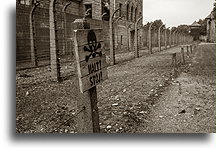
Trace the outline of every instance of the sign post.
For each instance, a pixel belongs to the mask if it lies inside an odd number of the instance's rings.
[[[193,45],[190,45],[190,53],[193,53]]]
[[[185,60],[184,51],[184,47],[182,45],[181,49],[182,61],[182,62],[185,66]]]
[[[89,102],[90,106],[87,105],[89,104],[83,104],[83,107],[86,108],[86,106],[90,107],[91,113],[91,117],[87,117],[87,118],[91,118],[92,122],[91,124],[92,126],[92,132],[94,133],[98,133],[100,132],[99,121],[99,116],[97,104],[97,93],[96,86],[108,78],[107,71],[106,69],[108,65],[106,62],[106,57],[103,53],[104,43],[102,31],[102,29],[77,29],[79,30],[74,30],[74,36],[75,54],[77,71],[79,82],[79,87],[81,94],[86,94],[84,98],[83,102]],[[82,131],[80,132],[86,133],[86,131]],[[90,126],[88,125],[84,123],[85,126]],[[88,128],[89,127],[84,127],[84,129]],[[83,120],[79,122],[84,122]]]
[[[189,53],[189,45],[185,46],[187,47],[187,56],[189,57],[190,56]]]

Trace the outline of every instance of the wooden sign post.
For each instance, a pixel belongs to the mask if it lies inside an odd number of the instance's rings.
[[[78,30],[74,30],[74,36],[75,54],[77,71],[79,82],[80,92],[84,94],[88,94],[82,99],[86,99],[86,101],[91,103],[91,115],[93,130],[94,133],[98,133],[100,132],[99,121],[99,117],[97,103],[97,93],[96,86],[108,78],[107,71],[106,69],[108,65],[106,62],[106,57],[103,53],[104,43],[102,31],[102,29],[80,29]],[[82,104],[84,108],[89,105]],[[84,125],[89,126],[89,125],[84,124]]]
[[[104,54],[103,56],[102,49],[104,48],[104,44],[102,31],[101,29],[93,30],[87,29],[83,29],[85,30],[75,30],[75,39],[74,37],[75,45],[75,53],[77,65],[78,74],[80,87],[80,91],[83,93],[96,86],[102,82],[103,81],[107,79],[107,72],[106,67],[108,66],[106,63],[106,58]]]
[[[184,47],[182,45],[181,49],[182,61],[182,62],[185,66],[185,58],[184,51]]]
[[[193,53],[193,45],[190,45],[190,53]]]
[[[190,56],[189,51],[189,45],[185,46],[187,47],[187,56],[189,57]]]

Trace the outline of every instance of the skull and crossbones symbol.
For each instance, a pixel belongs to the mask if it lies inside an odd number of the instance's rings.
[[[93,58],[95,58],[97,54],[98,55],[101,57],[102,57],[102,53],[101,51],[99,52],[96,51],[101,48],[101,43],[97,43],[97,41],[95,33],[91,30],[91,32],[90,30],[87,37],[88,43],[88,47],[86,46],[84,46],[84,51],[87,51],[91,53],[85,58],[86,62],[88,62],[92,55]]]

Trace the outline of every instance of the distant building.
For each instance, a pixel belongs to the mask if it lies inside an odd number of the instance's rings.
[[[196,22],[192,22],[194,23],[190,25],[191,33],[191,34],[196,42],[197,39],[198,41],[200,36],[200,31],[201,25],[195,21]]]
[[[215,12],[210,12],[212,13],[208,16],[207,16],[206,20],[207,18],[207,41],[210,42],[215,42],[215,18],[213,13]]]

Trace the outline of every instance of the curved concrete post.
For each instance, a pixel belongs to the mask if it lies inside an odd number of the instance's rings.
[[[181,46],[183,43],[184,33],[182,33],[181,36]]]
[[[31,56],[31,60],[34,66],[38,66],[38,64],[36,50],[35,44],[34,33],[35,35],[34,30],[35,32],[34,27],[35,29],[34,25],[33,14],[35,10],[40,3],[35,3],[37,4],[33,4],[33,6],[30,12],[29,18],[30,22],[29,21],[30,27],[30,40]]]
[[[176,36],[176,46],[178,46],[179,38],[179,33],[177,31]]]
[[[142,16],[136,21],[135,26],[135,57],[138,58],[139,56],[138,43],[138,24],[142,19],[143,17]]]
[[[182,43],[182,33],[180,33],[179,36],[179,45],[183,44]]]
[[[172,29],[170,30],[169,39],[169,48],[173,47],[172,46]]]
[[[184,44],[184,36],[185,36],[183,32],[182,37],[182,43],[180,44]]]
[[[119,8],[115,10],[112,14],[110,13],[109,27],[109,31],[110,43],[110,65],[115,65],[115,50],[114,52],[115,49],[114,48],[115,44],[114,46],[115,39],[114,41],[115,36],[114,38],[113,23],[113,21],[114,15],[121,9]]]
[[[124,17],[119,17],[115,20],[116,23],[116,27],[118,31],[118,23],[119,21],[120,20]],[[119,35],[117,30],[116,32],[117,43],[117,47],[119,47]],[[115,48],[115,42],[113,43],[114,45]],[[121,44],[120,46],[120,51],[121,49]],[[115,32],[115,31],[114,30],[114,32]]]
[[[167,49],[167,29],[165,27],[164,34],[164,41],[165,43],[164,42],[165,48],[166,51]]]
[[[184,45],[186,42],[186,35],[184,35]]]
[[[161,50],[161,28],[166,25],[163,24],[159,27],[158,32],[158,46],[160,52]]]
[[[63,17],[64,32],[63,47],[63,54],[65,55],[67,47],[67,23],[66,10],[68,6],[73,2],[70,1],[66,3],[65,4],[62,9]]]
[[[128,45],[128,51],[130,51],[130,26],[134,24],[129,24],[127,28],[127,33]]]
[[[49,7],[49,14],[50,30],[50,57],[51,71],[51,75],[52,79],[56,81],[60,81],[60,62],[58,46],[57,47],[56,33],[57,29],[56,31],[55,16],[55,6],[56,0],[50,0]]]
[[[188,35],[186,35],[185,38],[185,44],[189,43],[188,42],[188,38],[189,40]]]
[[[177,45],[180,45],[181,43],[181,33],[178,33],[178,36]]]
[[[173,46],[175,46],[176,36],[176,34],[177,30],[176,29],[173,33]]]
[[[179,45],[180,37],[180,32],[177,32],[176,35],[176,45],[178,46]]]
[[[154,53],[152,51],[152,37],[151,32],[152,26],[154,22],[152,22],[149,27],[148,36],[148,42],[149,50],[149,54],[150,54]]]
[[[178,44],[181,45],[182,33],[179,33],[179,40]]]

